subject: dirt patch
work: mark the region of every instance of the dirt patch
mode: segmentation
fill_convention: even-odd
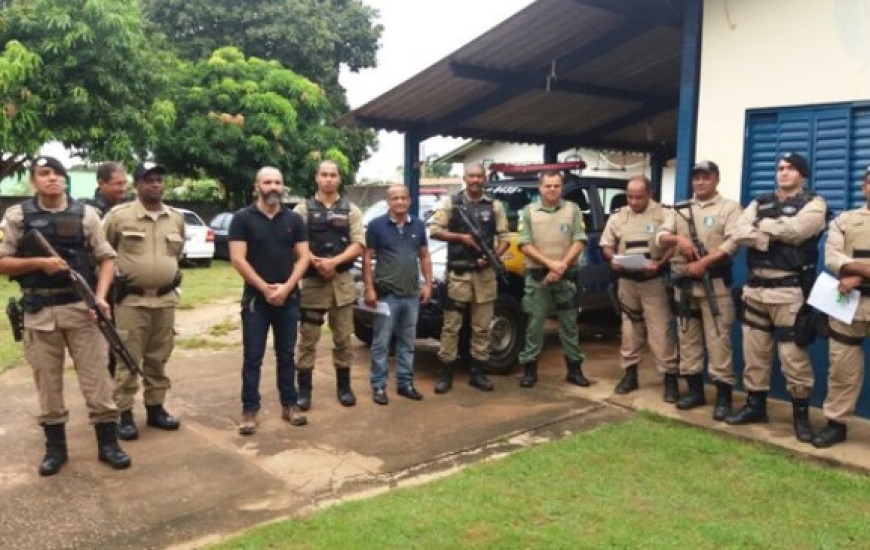
[[[208,354],[218,351],[241,347],[241,326],[239,312],[239,303],[237,299],[226,299],[201,305],[191,310],[176,310],[176,349],[175,354],[187,357]]]

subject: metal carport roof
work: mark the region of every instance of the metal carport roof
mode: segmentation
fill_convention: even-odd
[[[344,124],[413,133],[421,140],[436,135],[466,138],[541,143],[557,151],[573,147],[583,147],[655,152],[672,157],[676,148],[683,30],[684,0],[538,0],[425,70],[368,103],[344,115],[339,121]]]

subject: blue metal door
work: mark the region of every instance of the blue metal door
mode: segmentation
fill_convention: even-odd
[[[842,105],[751,111],[747,114],[741,203],[745,206],[758,194],[773,191],[775,187],[775,167],[778,156],[791,151],[806,156],[811,165],[810,188],[825,198],[829,209],[835,214],[865,204],[865,199],[861,191],[861,179],[870,162],[870,104],[849,104]],[[812,400],[815,405],[821,405],[827,390],[828,356],[828,342],[820,339],[810,347],[816,379]],[[771,384],[774,396],[789,399],[777,362]],[[735,367],[742,372],[743,362],[740,330],[738,325],[732,335],[735,345]],[[870,406],[868,389],[869,381],[865,378],[864,390],[858,404],[858,414],[870,418]],[[744,254],[742,251],[735,263],[735,282],[740,285],[746,280],[747,273]],[[820,244],[823,253],[824,240]]]

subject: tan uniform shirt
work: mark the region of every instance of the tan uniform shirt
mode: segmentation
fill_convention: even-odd
[[[855,250],[870,252],[870,210],[865,206],[842,213],[829,224],[825,250],[825,262],[826,268],[838,276],[845,264],[855,262],[870,264],[870,257],[854,258]],[[862,297],[854,319],[860,321],[870,321],[870,297]],[[869,282],[865,280],[862,286],[869,286]]]
[[[759,222],[757,229],[753,224],[757,216],[758,204],[754,199],[738,219],[734,229],[733,238],[737,243],[763,252],[769,250],[770,242],[778,240],[788,244],[798,245],[824,230],[827,207],[823,198],[816,196],[809,202],[794,216],[783,216],[775,219],[767,217]],[[802,302],[804,298],[800,287],[754,288],[745,286],[743,290],[744,297],[764,303],[779,304]],[[765,278],[778,278],[794,274],[779,270],[762,268],[753,270],[753,274]]]
[[[114,250],[106,240],[97,211],[93,207],[86,205],[82,222],[87,245],[97,266],[104,260],[116,257]],[[6,210],[1,226],[3,230],[3,237],[0,241],[0,257],[15,256],[17,251],[18,243],[23,236],[23,225],[24,217],[21,205],[15,205]],[[51,331],[56,329],[55,315],[60,314],[65,308],[76,309],[87,311],[87,307],[82,301],[62,306],[47,307],[34,314],[25,313],[24,320],[24,328],[43,331]],[[67,203],[65,199],[60,207],[49,211],[59,212],[67,209]]]
[[[648,254],[652,260],[659,260],[663,255],[663,249],[658,243],[655,237],[659,229],[664,222],[666,215],[661,205],[651,199],[644,212],[636,213],[627,205],[611,215],[606,224],[600,241],[601,247],[605,246],[613,248],[616,254]]]
[[[123,305],[155,308],[172,306],[178,303],[177,292],[170,292],[158,297],[154,294],[155,290],[171,284],[177,275],[185,239],[185,226],[182,214],[166,205],[160,213],[150,213],[139,200],[114,207],[104,218],[104,227],[108,241],[118,250],[117,267],[122,276],[127,278],[128,285],[146,290],[144,295],[129,294],[123,301]]]
[[[441,200],[441,206],[433,215],[430,219],[428,225],[430,233],[435,233],[441,231],[448,231],[448,226],[452,213],[452,196],[448,196]],[[492,202],[495,219],[495,234],[498,241],[509,241],[509,226],[505,210],[500,200],[493,199],[485,195],[480,200],[486,202]],[[473,202],[464,190],[466,201]]]
[[[733,235],[737,222],[742,212],[740,205],[735,201],[723,197],[718,193],[707,201],[692,200],[692,212],[698,237],[709,253],[721,251],[732,257],[737,253],[739,246],[734,240]],[[689,210],[683,209],[679,211],[666,211],[665,219],[656,236],[656,243],[660,245],[662,236],[668,234],[691,238],[688,222],[683,216],[689,218]],[[671,261],[671,270],[675,277],[684,277],[687,260],[677,250]],[[703,286],[700,282],[693,285],[692,295],[704,297]],[[721,292],[725,284],[718,278],[713,281],[717,294]]]

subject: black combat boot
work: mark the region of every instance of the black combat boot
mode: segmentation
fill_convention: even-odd
[[[676,373],[665,373],[664,378],[663,400],[667,403],[677,403],[680,397],[679,392],[679,375]],[[703,388],[702,393],[703,395]]]
[[[793,423],[796,439],[802,442],[812,442],[814,438],[814,434],[812,430],[809,418],[809,400],[806,398],[793,398],[792,402],[793,406]]]
[[[434,392],[437,394],[443,394],[448,392],[452,387],[454,370],[457,360],[452,362],[443,364],[441,372],[434,388]]]
[[[470,370],[469,385],[470,385],[482,391],[491,391],[495,388],[490,380],[489,380],[484,371],[484,363],[473,358]]]
[[[767,391],[748,391],[747,400],[745,405],[735,413],[726,417],[725,422],[730,425],[739,425],[753,423],[763,423],[768,422],[768,416],[766,410]]]
[[[297,405],[301,411],[306,411],[310,409],[312,402],[312,384],[313,370],[309,369],[297,369],[297,378],[298,388]]]
[[[117,430],[118,430],[118,438],[125,441],[136,440],[139,435],[138,429],[134,421],[132,410],[128,410],[120,411],[120,417]]]
[[[631,365],[624,370],[624,375],[613,391],[617,394],[623,395],[639,389],[638,375],[637,371],[638,367],[637,365]]]
[[[520,386],[525,388],[529,388],[533,386],[537,383],[537,361],[535,360],[527,363],[523,364],[523,368],[524,374],[520,382]]]
[[[336,366],[336,373],[337,393],[338,399],[342,406],[348,407],[356,405],[356,398],[351,388],[350,375],[350,368]]]
[[[180,421],[176,418],[172,416],[167,412],[162,404],[155,404],[153,405],[146,405],[147,421],[147,425],[153,427],[168,431],[177,430],[180,425]]]
[[[827,425],[818,432],[812,440],[812,444],[818,448],[827,448],[839,443],[846,441],[847,437],[847,425],[829,419]]]
[[[582,371],[582,366],[583,360],[572,360],[565,356],[567,374],[566,375],[566,381],[572,384],[582,387],[587,387],[590,385],[590,381],[585,377]]]
[[[119,447],[117,436],[117,427],[115,422],[102,422],[94,425],[98,443],[98,459],[115,469],[123,469],[128,468],[131,464],[131,458]]]
[[[43,428],[46,440],[46,453],[39,467],[39,472],[40,476],[49,476],[57,474],[68,459],[65,429],[65,424],[43,424]]]
[[[718,381],[716,382],[717,394],[713,414],[713,419],[717,421],[722,421],[732,414],[732,386],[724,382]]]
[[[690,410],[705,405],[706,401],[704,390],[703,374],[692,374],[686,376],[688,391],[684,396],[677,401],[676,405],[677,409],[684,410]]]

